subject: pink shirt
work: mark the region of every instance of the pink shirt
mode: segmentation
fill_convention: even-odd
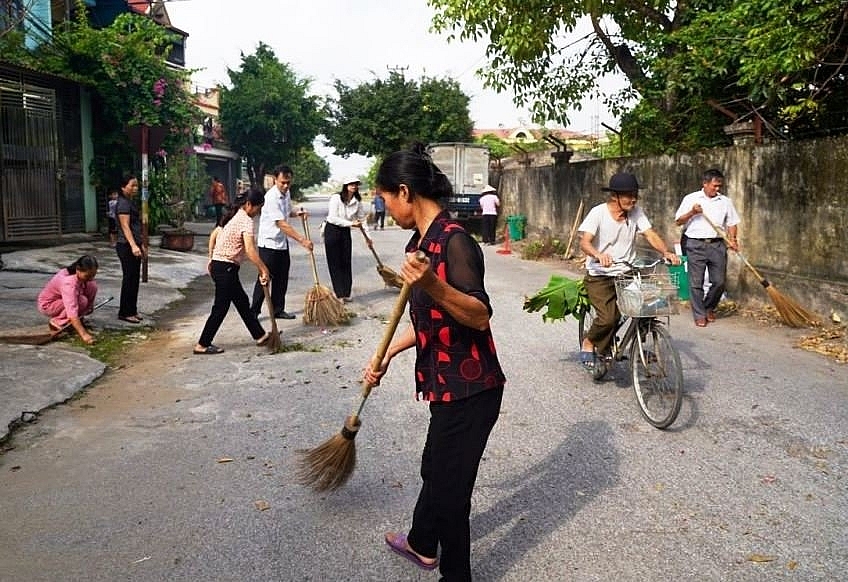
[[[96,284],[93,280],[84,282],[78,278],[76,274],[69,273],[66,267],[55,274],[38,295],[37,303],[39,310],[43,312],[52,304],[60,299],[64,305],[66,317],[70,319],[79,317],[80,296],[86,295],[89,299],[87,305],[91,303],[97,292]]]
[[[254,221],[243,209],[239,209],[235,215],[223,228],[216,239],[212,257],[213,260],[240,264],[245,256],[244,234],[254,235]]]
[[[482,215],[497,215],[497,209],[499,205],[499,200],[498,196],[492,193],[487,193],[479,198],[479,204],[482,210]]]

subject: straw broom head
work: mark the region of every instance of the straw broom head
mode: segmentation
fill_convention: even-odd
[[[276,322],[273,303],[272,301],[268,284],[262,285],[265,300],[271,319],[271,328],[269,340],[266,344],[270,353],[278,353],[282,348],[282,342]]]
[[[330,289],[321,285],[319,281],[317,267],[314,252],[310,250],[309,254],[312,269],[314,285],[306,294],[304,312],[304,324],[320,326],[333,326],[341,324],[348,320],[349,316],[343,304]],[[305,237],[311,242],[306,214],[301,215]]]
[[[400,289],[403,285],[403,279],[392,269],[382,264],[377,264],[377,272],[382,278],[386,286],[394,287]]]
[[[356,463],[356,453],[354,440],[361,425],[360,415],[373,386],[363,380],[359,402],[353,413],[347,417],[341,431],[317,447],[301,453],[301,464],[296,473],[299,483],[312,487],[315,491],[327,491],[336,489],[346,483],[352,474]],[[397,299],[380,343],[370,363],[371,370],[378,370],[382,363],[406,305],[411,289],[410,284],[404,283]],[[418,260],[426,261],[425,255],[419,252]]]
[[[791,327],[806,327],[820,324],[821,318],[801,306],[789,298],[780,293],[745,257],[742,253],[736,250],[737,255],[754,275],[766,291],[784,323]],[[703,217],[730,248],[731,244],[726,233],[709,218],[706,214],[702,214]]]

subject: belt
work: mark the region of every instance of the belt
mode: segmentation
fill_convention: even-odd
[[[723,240],[720,238],[697,238],[693,239],[689,236],[690,240],[697,240],[701,241],[705,243],[711,243],[720,242]]]

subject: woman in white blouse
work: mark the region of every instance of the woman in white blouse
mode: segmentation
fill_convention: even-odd
[[[324,236],[325,251],[330,275],[334,292],[338,298],[345,302],[350,302],[352,282],[351,251],[352,245],[351,228],[367,227],[365,223],[365,212],[358,189],[360,181],[354,178],[346,179],[339,193],[332,195],[329,200]],[[370,238],[366,243],[371,247]]]

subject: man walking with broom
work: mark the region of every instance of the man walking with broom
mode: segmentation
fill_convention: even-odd
[[[298,242],[310,253],[313,249],[313,243],[293,227],[287,219],[291,217],[308,216],[305,210],[293,210],[290,192],[293,172],[288,166],[278,166],[273,170],[275,184],[265,193],[265,202],[259,220],[258,239],[257,243],[260,260],[267,266],[270,276],[272,312],[268,316],[277,319],[295,319],[294,315],[285,311],[285,300],[288,284],[290,265],[289,238]],[[258,316],[264,301],[264,290],[258,278],[253,289],[251,311]]]
[[[705,327],[716,319],[715,311],[726,288],[727,248],[738,251],[738,226],[740,219],[731,200],[720,193],[725,178],[718,169],[709,169],[702,176],[702,189],[691,193],[684,197],[675,215],[676,225],[685,225],[683,233],[686,238],[691,307],[696,327]],[[708,292],[704,292],[705,271],[709,273],[710,286]],[[727,236],[725,241],[712,224],[722,227]]]

